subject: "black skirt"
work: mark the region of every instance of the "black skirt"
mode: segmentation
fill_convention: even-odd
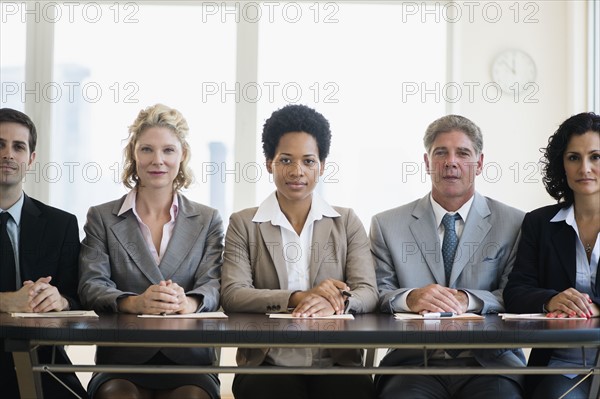
[[[217,374],[157,374],[135,373],[94,373],[89,383],[87,388],[90,398],[93,398],[96,392],[102,384],[113,379],[122,379],[127,380],[141,387],[152,390],[170,390],[186,385],[194,385],[200,387],[210,395],[214,399],[220,399],[220,383]],[[160,352],[142,365],[155,365],[160,366],[179,365]]]

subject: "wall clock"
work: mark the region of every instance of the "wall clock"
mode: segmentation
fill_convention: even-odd
[[[501,52],[494,58],[491,69],[491,73],[493,81],[498,84],[503,91],[507,93],[512,93],[524,91],[526,84],[535,82],[537,72],[535,63],[532,57],[527,53],[521,50],[516,49],[512,49]]]

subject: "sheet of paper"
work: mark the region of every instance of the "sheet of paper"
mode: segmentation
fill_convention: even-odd
[[[94,311],[82,311],[72,310],[70,311],[63,311],[40,313],[19,313],[17,312],[11,313],[11,317],[26,318],[55,318],[78,317],[99,317]]]
[[[518,314],[504,313],[500,313],[499,316],[501,316],[503,320],[587,320],[586,318],[582,317],[558,318],[552,318],[546,317],[546,314],[542,313]]]
[[[300,317],[294,316],[290,313],[271,313],[268,318],[285,319],[303,319],[307,320],[322,319],[337,319],[350,320],[354,320],[354,316],[351,314],[334,315],[326,316],[322,316]]]
[[[464,313],[459,315],[434,317],[424,317],[423,315],[414,313],[395,313],[394,315],[395,319],[400,320],[458,320],[483,320],[484,316],[479,315],[472,313]]]
[[[152,314],[146,314],[138,315],[138,317],[145,318],[176,318],[181,319],[179,318],[194,319],[223,319],[229,317],[223,312],[199,312],[201,313],[179,314],[158,315]]]

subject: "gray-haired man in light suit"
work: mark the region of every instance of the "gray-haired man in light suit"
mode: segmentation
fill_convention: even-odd
[[[456,115],[447,115],[431,123],[427,129],[424,138],[426,152],[424,160],[433,185],[430,194],[413,202],[381,213],[373,217],[370,234],[372,251],[375,258],[381,310],[385,312],[411,312],[498,313],[504,310],[502,292],[514,262],[523,212],[483,196],[475,192],[475,177],[481,173],[483,164],[483,141],[480,129],[469,119]],[[376,380],[377,389],[381,399],[401,398],[504,399],[521,398],[521,382],[519,377],[495,375],[412,376],[379,376]],[[525,367],[525,360],[521,350],[428,350],[429,365],[440,367]],[[382,366],[410,365],[417,366],[424,364],[422,352],[417,350],[392,350],[381,362]]]

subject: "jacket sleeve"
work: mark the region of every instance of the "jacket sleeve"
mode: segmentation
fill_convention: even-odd
[[[507,243],[506,249],[509,251],[504,264],[499,265],[501,269],[498,276],[497,288],[492,290],[488,290],[464,288],[460,288],[479,299],[483,305],[480,311],[481,314],[499,313],[505,311],[505,304],[503,298],[503,292],[508,281],[508,277],[513,269],[520,240],[521,234],[518,232],[513,243]]]
[[[346,283],[350,288],[353,296],[349,298],[347,311],[353,313],[365,313],[374,311],[377,305],[378,295],[376,284],[374,260],[370,252],[369,241],[361,221],[351,208],[348,215],[346,223],[347,239],[347,249],[345,271]]]
[[[225,311],[236,312],[263,313],[270,311],[283,311],[287,310],[289,299],[293,291],[276,288],[271,289],[265,288],[259,289],[254,286],[254,274],[261,256],[252,256],[251,246],[261,246],[263,242],[251,242],[250,232],[246,226],[244,218],[249,218],[249,213],[236,213],[231,216],[225,240],[224,259],[222,273],[222,304]],[[264,252],[262,256],[269,256]]]
[[[101,312],[118,312],[117,299],[123,296],[133,295],[137,293],[121,291],[111,277],[111,265],[114,260],[110,258],[108,245],[107,228],[97,207],[91,207],[88,212],[86,223],[84,227],[85,237],[81,244],[81,250],[79,258],[79,295],[84,307]]]
[[[185,294],[202,296],[203,304],[199,307],[198,312],[203,311],[213,311],[219,308],[220,292],[219,294],[220,287],[221,269],[223,261],[223,237],[224,239],[223,223],[218,211],[214,210],[212,214],[205,242],[203,243],[204,249],[201,259],[194,276],[194,288]]]
[[[77,220],[75,216],[69,214],[65,230],[64,241],[60,249],[60,252],[57,271],[57,276],[53,276],[53,281],[56,285],[60,293],[69,303],[70,310],[80,309],[81,305],[77,291],[78,279],[78,270],[79,266],[78,261],[80,249],[79,234],[79,230]]]
[[[401,288],[397,276],[392,257],[381,228],[378,216],[374,216],[371,223],[370,238],[372,255],[375,263],[377,284],[379,292],[379,304],[381,312],[389,313],[393,313],[392,301],[395,297],[404,293],[411,288]]]
[[[560,292],[554,289],[542,287],[540,283],[541,271],[540,269],[545,266],[539,256],[542,237],[540,224],[535,222],[535,218],[530,213],[525,216],[521,229],[521,237],[514,267],[510,275],[506,286],[503,295],[507,311],[515,313],[538,313],[543,312],[545,302]]]

